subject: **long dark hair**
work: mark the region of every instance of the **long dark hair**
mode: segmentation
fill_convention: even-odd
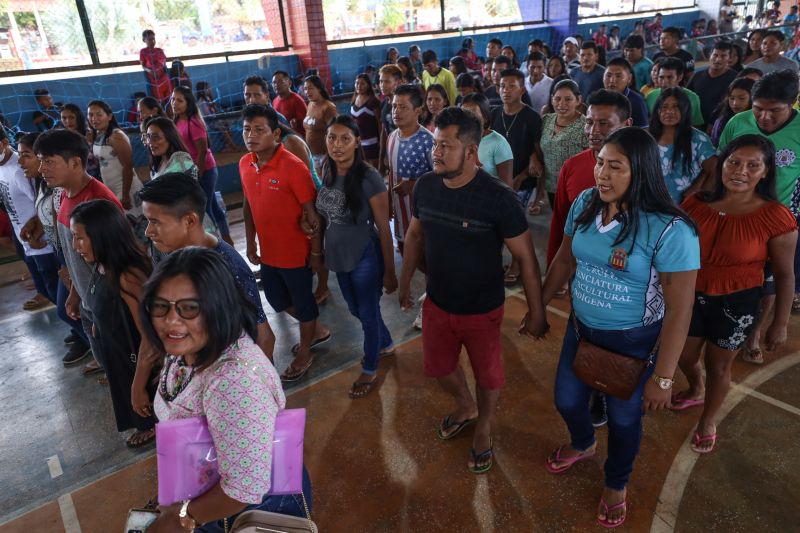
[[[104,268],[106,278],[110,286],[117,291],[121,290],[120,280],[123,273],[131,269],[138,269],[146,278],[152,270],[151,262],[135,237],[128,219],[118,206],[104,198],[90,201],[77,205],[70,214],[70,218],[75,222],[83,225],[90,240],[95,262]]]
[[[161,261],[144,287],[143,296],[140,308],[141,321],[145,334],[152,344],[163,351],[164,346],[154,328],[148,308],[155,298],[161,285],[181,275],[188,277],[192,282],[199,296],[201,314],[204,320],[208,339],[207,343],[197,354],[196,367],[200,370],[205,369],[216,361],[228,347],[237,341],[244,331],[254,342],[257,337],[257,312],[254,305],[245,295],[234,279],[228,264],[219,253],[206,248],[193,246],[174,251]]]
[[[362,80],[366,82],[368,89],[368,94],[371,98],[369,99],[376,98],[373,86],[369,75],[365,73],[362,73],[357,75],[354,83],[358,81],[358,80]],[[354,104],[358,95],[354,88],[353,96],[350,102]]]
[[[117,129],[121,129],[111,108],[107,103],[101,100],[91,100],[87,106],[87,109],[94,106],[99,107],[107,114],[110,115],[110,120],[105,132],[99,132],[93,127],[89,125],[96,139],[99,133],[105,134],[103,144],[107,144],[110,136]],[[82,135],[86,135],[83,132]]]
[[[84,112],[76,104],[68,103],[61,108],[61,111],[68,111],[74,114],[76,118],[76,131],[82,135],[86,135],[87,127],[87,123]]]
[[[744,91],[749,95],[751,95],[752,89],[756,81],[749,78],[736,78],[729,84],[725,97],[716,108],[712,116],[717,116],[721,122],[721,127],[722,129],[735,114],[729,105],[728,100],[734,90],[739,89]],[[752,99],[750,96],[750,106],[752,106]]]
[[[196,117],[202,125],[206,133],[206,137],[209,149],[212,146],[209,138],[208,128],[202,115],[199,110],[195,96],[192,92],[191,88],[183,86],[175,86],[174,91],[180,92],[186,101],[186,111],[185,113],[187,122],[190,126],[192,118]],[[177,124],[179,117],[175,116],[173,121]],[[204,155],[200,153],[200,157],[204,157]]]
[[[769,201],[778,201],[776,189],[776,178],[777,174],[775,161],[776,157],[775,145],[769,138],[755,134],[746,134],[732,140],[722,151],[717,163],[715,187],[713,191],[704,191],[698,194],[698,198],[704,202],[712,202],[720,200],[726,195],[727,191],[722,180],[722,175],[725,161],[738,149],[746,147],[755,147],[761,150],[767,172],[764,178],[759,181],[755,188],[755,192],[763,199]]]
[[[315,75],[310,75],[304,79],[304,82],[307,82],[311,84],[319,91],[321,96],[324,100],[331,101],[331,98],[322,80],[319,76]]]
[[[397,59],[396,64],[401,66],[401,63],[406,70],[406,73],[403,77],[403,81],[411,83],[418,79],[417,74],[413,65],[409,57],[405,56],[402,56]]]
[[[146,121],[144,126],[145,132],[149,126],[154,126],[160,129],[169,145],[167,153],[163,156],[155,156],[148,150],[150,154],[151,163],[150,167],[152,172],[157,172],[161,165],[163,158],[169,159],[174,153],[180,151],[189,153],[184,143],[176,126],[168,117],[151,117]]]
[[[631,179],[629,187],[617,203],[619,210],[618,219],[622,225],[622,230],[613,245],[618,245],[633,237],[629,251],[633,250],[641,223],[640,219],[641,213],[652,213],[683,220],[696,232],[696,226],[689,216],[675,204],[669,194],[663,177],[657,143],[653,137],[637,127],[625,127],[614,132],[605,140],[604,145],[613,144],[628,157],[631,170]],[[595,223],[596,218],[607,207],[595,189],[587,206],[576,219],[577,227],[583,231]],[[626,209],[621,209],[624,204]]]
[[[157,116],[167,116],[161,104],[158,100],[153,97],[149,96],[145,96],[136,102],[140,104],[149,109],[156,109],[157,113]]]
[[[434,119],[431,113],[428,109],[427,104],[427,96],[429,92],[433,91],[439,93],[445,102],[445,109],[454,103],[450,102],[446,89],[440,84],[432,84],[425,90],[424,107],[425,112],[420,123],[427,124]]]
[[[676,99],[681,117],[675,131],[673,151],[671,161],[671,168],[675,169],[682,159],[683,170],[687,172],[691,169],[692,155],[692,144],[693,128],[691,122],[691,104],[684,90],[679,88],[663,89],[655,103],[651,117],[649,131],[656,140],[660,140],[664,132],[664,127],[659,116],[659,112],[667,98],[672,97]]]
[[[360,145],[356,147],[353,164],[345,176],[344,186],[345,204],[355,220],[360,212],[363,201],[363,179],[370,166],[364,159]],[[356,139],[361,139],[357,123],[350,115],[337,115],[328,125],[328,129],[335,125],[340,125],[349,129]],[[328,157],[328,170],[323,177],[324,186],[332,187],[338,175],[335,162]]]
[[[456,55],[450,58],[449,64],[456,66],[456,73],[453,73],[456,77],[464,73],[468,73],[467,69],[466,64],[464,57]]]

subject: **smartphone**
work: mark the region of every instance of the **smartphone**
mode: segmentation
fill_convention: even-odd
[[[153,524],[160,514],[155,510],[135,509],[131,509],[129,512],[125,528],[126,533],[145,533],[149,526]]]

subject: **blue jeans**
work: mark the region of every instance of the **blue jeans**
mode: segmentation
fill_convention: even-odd
[[[54,304],[56,305],[59,279],[58,276],[59,264],[55,253],[46,253],[48,254],[34,255],[30,256],[25,260],[31,260],[34,266],[32,270],[34,284],[38,292],[44,295]]]
[[[226,216],[226,214],[217,200],[215,194],[218,171],[217,167],[205,170],[199,179],[199,183],[205,193],[207,198],[206,215],[211,217],[219,230],[221,236],[230,236],[230,232]]]
[[[69,294],[69,291],[60,279],[58,278],[56,309],[58,317],[71,328],[71,333],[78,336],[83,342],[85,346],[89,347],[89,340],[82,324],[81,320],[74,320],[67,315],[65,304]],[[63,257],[59,253],[57,257],[60,267],[65,267],[65,262]]]
[[[607,395],[608,433],[608,457],[605,464],[605,485],[612,490],[624,490],[630,476],[635,459],[639,452],[642,433],[642,409],[644,385],[653,372],[654,365],[649,365],[637,389],[628,401]],[[590,413],[589,402],[593,389],[577,378],[572,368],[579,342],[571,319],[567,325],[557,370],[555,389],[555,405],[567,425],[571,438],[571,447],[580,451],[590,448],[595,442],[595,434]],[[604,348],[638,358],[647,359],[660,332],[662,323],[658,323],[626,330],[596,330],[579,323],[581,338]]]
[[[242,512],[253,510],[259,510],[294,516],[306,517],[306,513],[300,495],[282,495],[280,496],[265,496],[260,504],[248,505]],[[310,514],[312,511],[312,503],[311,482],[307,471],[304,466],[303,471],[303,490]],[[225,531],[224,522],[221,520],[206,524],[202,527],[194,530],[198,533],[222,533]],[[242,513],[239,513],[227,519],[228,530],[229,532],[237,516]]]
[[[374,375],[377,370],[380,350],[391,346],[393,341],[381,315],[380,304],[383,288],[384,263],[378,239],[371,237],[359,262],[353,271],[337,273],[337,279],[344,298],[352,315],[360,320],[364,335],[362,369],[363,374]]]
[[[523,209],[526,209],[531,197],[533,196],[534,189],[530,189],[526,190],[520,190],[516,192],[518,199],[522,205]]]

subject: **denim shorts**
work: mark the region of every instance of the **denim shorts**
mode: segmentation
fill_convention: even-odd
[[[746,341],[753,329],[758,317],[760,299],[762,294],[762,287],[756,287],[726,295],[712,296],[696,292],[691,323],[689,329],[688,336],[702,338],[714,344],[723,349],[733,351],[738,350]]]

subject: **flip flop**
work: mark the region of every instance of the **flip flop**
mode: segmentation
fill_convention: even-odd
[[[292,364],[281,374],[280,378],[282,382],[292,382],[300,380],[308,371],[313,363],[314,359],[315,358],[311,357],[306,365],[302,369],[296,370],[292,373],[288,373],[292,370]]]
[[[594,456],[596,452],[596,448],[590,452],[584,451],[573,457],[567,459],[565,458],[561,458],[561,452],[565,445],[561,445],[552,453],[556,454],[552,463],[549,457],[546,461],[545,466],[549,473],[554,474],[560,474],[570,469],[577,462],[588,459]],[[553,463],[563,463],[567,463],[559,467],[553,466]]]
[[[528,214],[535,216],[539,215],[542,213],[545,203],[544,199],[536,202],[529,205],[528,208]]]
[[[673,394],[671,399],[671,403],[670,410],[679,411],[704,404],[704,399],[685,399],[678,397],[678,394]]]
[[[330,340],[332,335],[330,332],[325,336],[320,338],[313,341],[310,346],[310,349],[313,348]],[[292,355],[296,355],[299,350],[300,344],[298,343],[293,345],[291,349]]]
[[[517,284],[519,280],[520,275],[518,274],[512,274],[506,273],[504,276],[504,284],[507,286],[513,286]]]
[[[374,380],[370,381],[354,381],[349,392],[349,398],[354,399],[362,398],[366,396],[376,387],[378,383],[377,376]]]
[[[698,431],[695,430],[690,447],[694,452],[701,454],[707,454],[713,452],[716,446],[717,435],[716,433],[709,435],[700,435]],[[709,442],[711,443],[711,447],[708,448],[700,446]]]
[[[477,422],[477,418],[466,419],[460,422],[456,422],[451,420],[452,415],[447,415],[442,421],[440,425],[437,429],[437,435],[440,440],[450,440],[456,436],[465,428]],[[451,432],[445,434],[445,431],[451,428],[456,428]]]
[[[601,497],[600,504],[604,509],[606,517],[605,519],[597,518],[597,523],[603,527],[609,529],[617,528],[623,524],[627,517],[627,498],[621,502],[609,507]],[[610,522],[607,518],[609,513],[622,508],[625,512],[622,517],[618,522]]]
[[[318,306],[324,304],[328,301],[331,296],[331,293],[329,289],[328,291],[322,295],[318,297],[315,293],[315,300]]]
[[[742,354],[742,360],[746,362],[751,364],[760,365],[764,364],[763,354],[760,348],[753,349],[745,348]]]
[[[126,446],[131,449],[135,449],[143,447],[149,444],[155,440],[155,429],[151,430],[137,430],[126,439]],[[133,438],[147,433],[151,434],[148,437],[141,441],[135,443],[131,441]]]
[[[473,448],[470,449],[471,460],[475,466],[468,466],[469,471],[475,474],[482,474],[487,472],[493,467],[493,448],[491,445],[489,449],[477,454]],[[489,462],[479,468],[477,464],[486,460],[487,458]]]
[[[81,370],[82,376],[90,376],[90,375],[104,372],[103,368],[97,361],[93,359],[93,360],[84,366]]]

